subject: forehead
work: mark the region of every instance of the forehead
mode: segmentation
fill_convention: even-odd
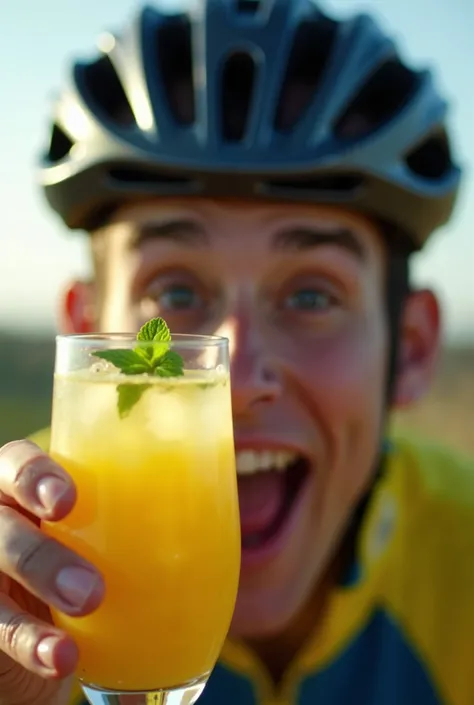
[[[277,250],[283,245],[291,246],[298,245],[302,250],[314,244],[339,245],[356,255],[383,256],[383,242],[380,231],[370,219],[358,213],[343,209],[316,205],[255,202],[193,198],[182,198],[153,200],[124,206],[117,210],[108,229],[114,252],[132,251],[151,242],[154,248],[189,245],[199,245],[216,250],[240,247],[251,247],[254,254],[261,252],[268,254],[270,249]]]

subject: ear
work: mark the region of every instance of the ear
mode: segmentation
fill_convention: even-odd
[[[90,282],[74,281],[67,286],[61,299],[59,316],[60,320],[60,328],[63,333],[83,334],[93,332],[96,328],[96,320],[95,293],[94,284]]]
[[[439,303],[432,291],[424,290],[412,293],[408,298],[402,316],[400,336],[399,363],[395,389],[394,404],[395,408],[403,408],[419,401],[426,393],[431,385],[435,372],[440,346],[441,327]]]

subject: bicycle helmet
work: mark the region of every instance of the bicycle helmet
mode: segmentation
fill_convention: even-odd
[[[49,202],[69,228],[92,230],[119,204],[152,196],[191,195],[335,204],[374,216],[406,234],[412,249],[420,249],[431,233],[449,219],[455,203],[461,172],[453,161],[446,126],[447,105],[428,70],[413,70],[402,59],[394,43],[367,14],[339,21],[326,15],[310,0],[188,0],[184,8],[173,13],[159,6],[142,8],[120,35],[106,35],[99,43],[99,56],[73,65],[68,81],[53,109],[50,145],[41,160],[39,179]]]

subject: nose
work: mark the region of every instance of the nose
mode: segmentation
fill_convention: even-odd
[[[274,357],[267,348],[264,341],[255,328],[243,322],[234,320],[226,323],[226,331],[222,333],[229,338],[231,379],[232,385],[232,402],[234,415],[244,416],[254,411],[263,404],[269,404],[276,401],[282,393],[282,381]]]

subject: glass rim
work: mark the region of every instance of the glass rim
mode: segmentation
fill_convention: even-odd
[[[121,341],[133,343],[135,347],[150,345],[150,341],[140,341],[136,339],[137,333],[124,333],[110,332],[112,333],[62,334],[55,335],[55,342],[69,341],[86,344],[95,344],[99,345],[108,342],[119,342]],[[223,336],[199,334],[171,334],[171,340],[167,342],[173,347],[173,343],[186,347],[194,347],[199,344],[206,346],[224,347],[229,345],[229,339]]]

